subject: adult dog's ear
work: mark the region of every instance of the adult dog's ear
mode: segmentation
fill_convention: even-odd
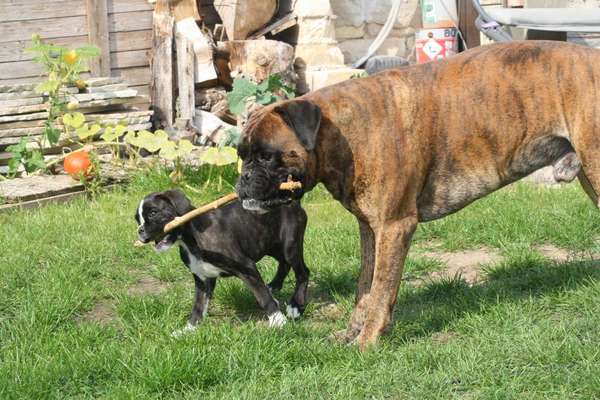
[[[314,149],[316,144],[317,135],[321,122],[321,110],[318,106],[311,102],[306,100],[292,100],[274,108],[275,110],[294,131],[296,135],[306,150],[310,151]]]
[[[194,209],[193,205],[191,203],[182,191],[175,189],[160,192],[159,196],[169,202],[175,209],[178,216],[181,216]]]

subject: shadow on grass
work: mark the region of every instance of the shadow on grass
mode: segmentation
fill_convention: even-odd
[[[486,307],[501,302],[510,302],[517,303],[533,297],[543,297],[575,289],[589,284],[591,280],[600,280],[600,261],[596,260],[573,261],[561,263],[552,262],[537,256],[530,255],[506,261],[489,270],[486,281],[472,286],[459,277],[432,282],[422,288],[405,290],[399,297],[395,311],[393,331],[391,337],[391,341],[405,341],[409,339],[426,336],[442,330],[452,322],[467,314],[482,313]]]

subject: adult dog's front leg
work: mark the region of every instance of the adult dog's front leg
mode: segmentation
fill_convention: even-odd
[[[374,233],[368,223],[358,219],[360,237],[361,255],[361,262],[359,279],[357,289],[354,309],[347,329],[335,333],[335,338],[342,342],[349,343],[355,340],[363,327],[367,310],[368,298],[372,283],[375,264],[375,238]]]
[[[356,340],[360,348],[364,349],[369,345],[374,344],[391,322],[393,309],[396,301],[403,270],[404,261],[410,245],[410,241],[417,225],[416,213],[402,219],[386,222],[377,229],[375,251],[375,268],[371,288],[365,304],[366,308],[364,324]]]

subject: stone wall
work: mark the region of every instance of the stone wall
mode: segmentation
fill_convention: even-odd
[[[375,38],[385,22],[392,7],[392,0],[331,0],[331,5],[334,13],[337,17],[335,21],[336,38],[344,56],[344,61],[347,65],[357,60],[365,54],[368,48]],[[414,38],[415,28],[421,27],[421,14],[418,0],[403,0],[401,11],[393,30],[376,54],[389,55],[397,55],[405,58],[414,57]]]

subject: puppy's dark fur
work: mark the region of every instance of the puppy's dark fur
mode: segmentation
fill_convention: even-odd
[[[164,236],[163,229],[168,222],[194,209],[191,203],[181,191],[171,190],[163,192],[150,194],[141,201],[135,217],[139,225],[138,232],[139,238],[144,244],[154,240],[157,251],[164,251],[175,244],[179,245],[181,258],[193,274],[196,290],[195,300],[188,327],[194,326],[204,317],[218,277],[235,276],[243,280],[253,293],[261,307],[268,313],[270,325],[280,325],[286,322],[277,302],[270,292],[279,290],[291,266],[294,270],[296,278],[296,288],[287,308],[288,316],[295,318],[304,312],[309,272],[303,260],[303,242],[307,219],[306,214],[298,202],[291,202],[287,206],[262,214],[245,211],[239,201],[235,201],[198,217]],[[263,281],[255,263],[267,255],[277,259],[279,263],[276,275],[268,287]]]

